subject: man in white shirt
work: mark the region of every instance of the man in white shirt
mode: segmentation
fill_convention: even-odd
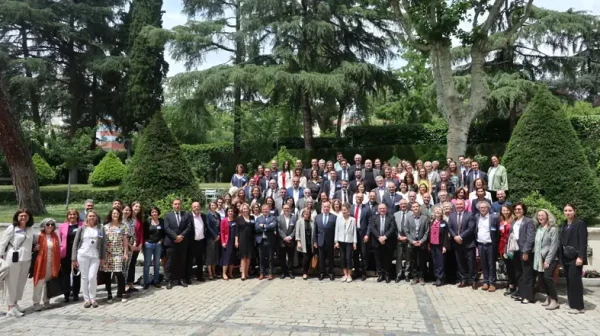
[[[350,171],[348,167],[347,161],[344,158],[341,162],[341,169],[337,171],[337,175],[339,176],[341,180],[351,180],[351,175]]]
[[[268,197],[276,198],[278,194],[277,182],[275,179],[271,179],[269,182],[269,188],[264,191],[264,193],[263,198],[265,199]]]
[[[488,202],[484,201],[480,201],[477,205],[479,213],[476,217],[476,232],[477,246],[479,253],[481,266],[483,273],[483,285],[481,289],[491,292],[496,292],[496,262],[499,238],[499,219],[497,215],[490,213],[490,206]]]
[[[206,280],[203,276],[204,257],[206,250],[206,215],[201,212],[201,206],[199,202],[193,202],[192,205],[193,231],[194,239],[188,245],[188,258],[186,258],[186,265],[185,276],[184,278],[187,284],[191,284],[192,274],[194,263],[196,266],[195,277],[197,281],[203,282]]]

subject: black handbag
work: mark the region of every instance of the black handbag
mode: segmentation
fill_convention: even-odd
[[[571,246],[567,246],[563,245],[563,254],[565,258],[570,259],[575,259],[579,255],[578,251],[575,247]]]
[[[46,288],[47,298],[50,299],[64,294],[70,292],[70,280],[69,276],[64,276],[61,271],[57,277],[46,282]]]

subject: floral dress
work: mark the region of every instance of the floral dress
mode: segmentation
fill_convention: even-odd
[[[123,239],[124,235],[128,235],[129,230],[127,224],[122,223],[117,227],[115,227],[110,224],[104,225],[105,241],[105,256],[104,263],[101,267],[101,271],[106,272],[123,272],[125,264],[123,258],[124,253],[123,244]]]
[[[136,245],[136,237],[135,226],[136,222],[132,219],[128,219],[130,220],[124,220],[122,224],[127,225],[128,229],[128,243],[131,247]],[[123,272],[124,274],[128,272],[128,270],[130,263],[129,261],[131,261],[133,252],[132,249],[128,249],[127,256],[128,254],[128,262],[125,262],[123,266]]]

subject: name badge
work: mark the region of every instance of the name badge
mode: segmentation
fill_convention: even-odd
[[[291,226],[292,226],[296,225],[292,222],[290,225]]]
[[[272,215],[275,211],[276,210],[271,210],[270,212]]]
[[[17,233],[23,233],[26,232],[22,229],[18,229],[14,232]]]
[[[236,226],[236,223],[234,222],[230,225],[232,226]]]
[[[99,238],[103,238],[103,233],[101,232],[99,232],[98,235]]]
[[[493,227],[489,230],[494,231],[496,231],[496,229],[497,228]]]
[[[73,231],[73,232],[77,232],[78,230],[78,228],[74,228]]]
[[[121,231],[118,227],[116,230],[115,228],[115,233],[120,233]]]
[[[395,202],[394,205],[397,205],[395,206],[399,205],[399,202]]]
[[[250,223],[255,223],[255,220],[250,220]]]
[[[341,188],[341,184],[337,183],[336,186],[336,188]]]
[[[162,229],[162,227],[161,226],[157,226],[157,229]]]
[[[505,226],[506,225],[501,225],[500,228],[500,230],[504,230]]]
[[[446,224],[441,224],[440,227],[446,227]]]

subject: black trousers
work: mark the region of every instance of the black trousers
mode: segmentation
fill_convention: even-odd
[[[274,266],[274,251],[275,247],[273,243],[269,243],[269,241],[265,238],[263,238],[258,246],[259,250],[259,260],[260,274],[267,275],[267,267],[268,269],[268,274],[271,275],[273,274]]]
[[[364,243],[363,239],[364,237],[357,236],[357,249],[353,251],[353,262],[354,268],[358,275],[362,275],[366,272],[368,267],[369,253],[369,249],[370,243]]]
[[[407,243],[398,242],[396,249],[396,266],[395,264],[396,272],[396,276],[398,277],[404,274],[404,276],[409,277],[410,275],[410,261],[408,257],[408,247]]]
[[[442,281],[444,278],[445,255],[443,252],[443,246],[439,244],[435,245],[430,245],[430,249],[433,267],[433,271],[435,279]]]
[[[183,277],[185,273],[186,258],[188,246],[187,240],[184,239],[181,243],[176,243],[172,246],[166,247],[166,252],[167,260],[165,272],[165,278],[166,282],[183,280]]]
[[[280,246],[278,250],[278,256],[282,274],[286,274],[289,275],[293,270],[293,266],[295,246]]]
[[[127,283],[134,283],[136,279],[135,278],[135,269],[140,251],[133,251],[132,254],[131,259],[129,262],[128,272],[127,277]],[[142,247],[143,249],[143,244]]]
[[[517,279],[518,283],[518,296],[522,298],[530,301],[534,301],[534,279],[533,260],[534,256],[532,252],[528,254],[528,260],[524,261],[522,258],[523,254],[519,251],[514,253],[515,275]]]
[[[427,263],[427,252],[425,248],[413,246],[408,246],[408,258],[410,261],[410,267],[411,265],[410,274],[413,279],[423,279],[426,271]]]
[[[302,257],[302,270],[303,274],[308,274],[311,265],[311,261],[313,256],[313,247],[311,244],[307,244],[306,247],[306,253],[301,253]]]
[[[478,246],[481,265],[482,270],[483,274],[483,283],[490,285],[495,285],[497,278],[496,260],[497,248],[491,243],[487,244],[479,244]]]
[[[340,252],[341,264],[342,268],[351,269],[352,269],[352,261],[353,243],[348,243],[340,242],[339,244],[340,248]]]
[[[78,296],[80,291],[81,283],[81,275],[76,275],[78,276],[72,275],[72,284],[71,291],[64,295],[66,301],[71,293],[74,298]],[[67,275],[72,274],[73,268],[71,259],[69,254],[66,258],[61,259],[61,273]],[[78,272],[73,272],[76,273]]]
[[[557,265],[557,261],[553,261],[549,266],[549,267],[542,272],[538,272],[538,276],[544,287],[546,293],[549,298],[554,300],[558,300],[558,296],[556,286],[554,282],[553,276]]]
[[[466,283],[474,282],[477,274],[476,265],[476,256],[475,247],[471,248],[465,248],[461,246],[457,245],[454,247],[459,273],[459,277],[461,282],[468,282]]]
[[[203,278],[203,268],[205,259],[206,249],[206,238],[201,240],[192,240],[188,242],[188,252],[186,262],[184,280],[191,280],[194,274],[193,270],[193,266],[196,265],[195,278]]]
[[[319,273],[324,276],[325,272],[325,263],[327,259],[328,265],[328,275],[334,275],[334,246],[331,244],[325,244],[318,248],[319,264]]]
[[[116,297],[118,298],[122,298],[123,294],[125,291],[125,278],[122,272],[102,272],[105,278],[105,288],[109,299],[112,298],[112,277],[113,273],[114,275],[117,279],[117,292]]]
[[[567,297],[570,309],[583,310],[584,308],[583,291],[582,274],[582,270],[583,266],[576,266],[574,261],[568,262],[570,263],[563,262],[563,268],[566,275],[567,285]]]
[[[502,256],[502,260],[503,260],[506,267],[506,269],[508,284],[510,287],[511,285],[513,289],[516,289],[518,285],[517,279],[515,273],[514,261],[511,259],[504,259]]]
[[[447,252],[444,257],[445,261],[444,263],[445,281],[447,283],[452,283],[450,284],[456,283],[457,277],[457,271],[458,267],[457,264],[456,255],[453,250],[447,248]]]
[[[390,277],[391,262],[391,258],[392,250],[387,247],[386,245],[378,244],[375,250],[375,254],[376,268],[378,276],[383,276]]]

